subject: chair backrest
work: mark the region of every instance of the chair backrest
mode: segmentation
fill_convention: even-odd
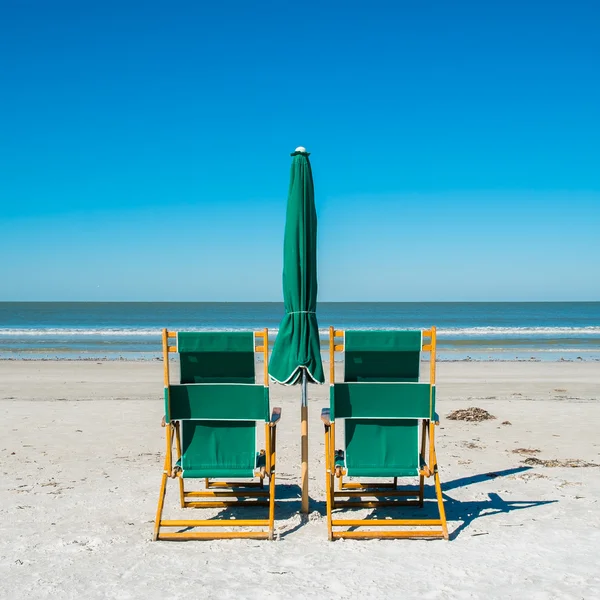
[[[345,353],[344,370],[344,382],[419,382],[422,341],[422,331],[346,331],[344,335],[344,349]]]
[[[268,389],[259,384],[181,384],[169,386],[170,401],[169,406],[169,420],[216,420],[239,421],[267,421],[269,417],[269,402]]]
[[[431,419],[435,411],[435,387],[428,383],[396,382],[385,382],[379,383],[367,382],[336,383],[331,388],[331,398],[330,407],[332,419]]]
[[[173,420],[238,421],[267,421],[269,417],[269,406],[268,379],[262,384],[256,384],[255,361],[255,352],[261,352],[267,365],[268,332],[180,332],[176,334],[165,330],[163,334],[163,348],[165,364],[165,422]],[[180,384],[170,383],[168,352],[178,352],[180,357]],[[262,346],[256,346],[255,336],[263,336]],[[177,339],[177,346],[169,346],[169,339]]]
[[[330,370],[332,380],[330,406],[331,418],[358,419],[431,419],[435,411],[435,328],[424,332],[420,330],[396,331],[362,331],[354,330],[340,331],[330,328],[330,359],[333,365],[334,351],[344,350],[344,382],[334,382],[334,368]],[[430,351],[430,383],[419,382],[422,350]],[[335,345],[335,336],[344,338],[343,345]],[[431,338],[431,343],[423,344],[424,335]]]
[[[179,332],[177,336],[177,350],[180,356],[180,383],[184,384],[193,383],[229,383],[252,384],[256,382],[255,365],[255,344],[253,332]]]

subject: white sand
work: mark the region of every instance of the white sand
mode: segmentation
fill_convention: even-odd
[[[277,509],[279,541],[150,542],[163,459],[161,363],[27,362],[0,362],[0,404],[4,418],[0,443],[0,598],[319,598],[600,598],[600,468],[525,468],[523,455],[510,452],[517,448],[536,448],[540,459],[576,458],[600,464],[600,365],[596,363],[441,363],[438,370],[438,411],[442,417],[438,452],[452,540],[327,541],[325,521],[315,512],[304,525],[299,516],[299,388],[271,387],[272,404],[284,407],[278,442],[280,504]],[[323,436],[319,415],[328,395],[327,386],[310,386],[311,507],[324,515]],[[473,406],[489,409],[498,419],[482,423],[455,422],[443,419],[451,410]],[[165,517],[180,515],[174,484],[167,498]]]

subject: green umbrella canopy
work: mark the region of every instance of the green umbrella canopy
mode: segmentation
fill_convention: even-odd
[[[293,158],[288,196],[284,242],[283,287],[285,309],[286,313],[281,322],[270,360],[269,371],[271,378],[280,383],[291,385],[297,381],[305,367],[310,381],[324,383],[324,377],[320,351],[320,343],[316,310],[317,288],[317,253],[316,249],[317,221],[314,199],[314,189],[309,154],[301,148],[291,154]]]

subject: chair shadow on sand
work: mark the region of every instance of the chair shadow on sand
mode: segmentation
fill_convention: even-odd
[[[489,492],[486,500],[459,501],[453,498],[446,492],[456,489],[461,488],[493,479],[518,474],[531,470],[531,467],[517,467],[501,471],[489,472],[461,478],[442,483],[442,492],[447,520],[451,522],[458,522],[459,524],[450,534],[449,539],[453,540],[459,535],[474,521],[479,518],[531,508],[537,507],[557,502],[557,500],[543,500],[505,501],[497,492]],[[399,518],[398,511],[405,513],[416,510],[425,518],[437,518],[437,508],[435,500],[431,495],[431,486],[426,486],[425,504],[422,508],[406,507],[378,508],[373,510],[365,521],[364,526],[368,526],[368,518],[381,519],[392,516]],[[348,530],[357,529],[353,527]]]
[[[481,517],[491,516],[502,513],[507,513],[519,510],[538,507],[558,502],[558,500],[542,500],[506,501],[497,492],[488,492],[488,499],[479,501],[457,501],[446,493],[451,490],[493,479],[513,475],[529,471],[532,467],[517,467],[502,471],[492,472],[462,478],[451,481],[442,486],[448,520],[460,522],[459,526],[450,533],[450,540],[454,539],[475,520]]]
[[[287,520],[292,518],[299,514],[301,506],[301,488],[298,484],[276,483],[276,498],[275,523]],[[258,519],[265,518],[267,507],[253,506],[250,505],[245,507],[234,506],[230,507],[225,507],[210,519],[216,521],[252,518]],[[325,502],[321,501],[317,502],[311,501],[310,506],[312,511],[316,510],[324,515],[325,512]],[[297,530],[304,525],[305,519],[299,519],[297,523],[291,528],[281,533],[282,538]],[[194,529],[193,527],[180,528],[180,531],[190,531]]]
[[[475,520],[484,517],[552,504],[558,500],[543,500],[505,501],[497,492],[489,492],[486,500],[463,501],[457,500],[448,495],[449,491],[501,477],[509,476],[529,471],[532,467],[518,467],[500,471],[490,472],[464,477],[443,483],[442,487],[447,521],[460,523],[450,534],[450,541],[459,535]],[[297,484],[277,483],[275,520],[279,522],[290,520],[299,515],[301,503],[301,487]],[[367,527],[369,518],[385,518],[401,512],[418,510],[425,518],[435,518],[436,502],[427,492],[430,486],[426,486],[426,501],[423,508],[406,507],[378,508],[373,510],[365,521]],[[259,507],[233,507],[225,508],[215,515],[214,520],[221,520],[250,517],[252,512],[257,511],[255,518],[260,518],[257,513],[268,509]],[[278,534],[283,539],[306,525],[306,518],[300,518],[288,529]],[[324,500],[311,500],[310,505],[311,514],[316,511],[323,517],[326,513],[326,504]]]

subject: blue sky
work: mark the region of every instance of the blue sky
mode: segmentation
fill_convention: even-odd
[[[304,2],[218,3],[3,1],[0,10],[0,300],[280,300],[283,230],[291,151],[300,144],[311,150],[319,223],[319,300],[600,300],[600,39],[598,2]]]

